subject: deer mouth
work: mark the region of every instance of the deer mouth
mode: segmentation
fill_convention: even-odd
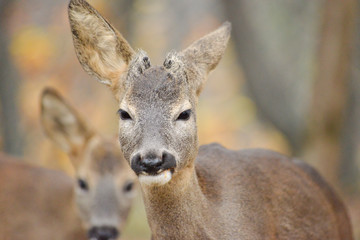
[[[172,179],[172,175],[174,171],[174,169],[159,169],[157,173],[152,173],[150,174],[146,172],[142,172],[138,175],[139,181],[141,184],[148,185],[153,185],[158,186],[163,185],[167,183]]]
[[[167,169],[159,169],[155,172],[150,172],[142,171],[139,173],[137,174],[139,175],[154,176],[161,174],[164,172],[168,171],[172,172],[170,173],[173,174],[175,170],[174,168],[169,168]]]

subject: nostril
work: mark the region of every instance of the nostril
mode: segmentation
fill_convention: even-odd
[[[163,165],[161,166],[165,169],[174,169],[176,166],[176,162],[175,157],[174,155],[167,152],[163,152],[162,156],[163,160]]]
[[[163,152],[162,157],[164,162],[174,161],[175,159],[174,155],[171,154],[167,152]]]
[[[137,163],[141,161],[141,156],[139,153],[137,154],[132,158],[132,162],[137,162]]]
[[[173,156],[170,154],[166,152],[163,152],[162,157],[162,158],[164,162],[169,161]]]
[[[163,152],[162,157],[163,161],[165,161],[167,157],[168,153],[167,152]]]
[[[131,167],[136,174],[138,174],[143,171],[141,164],[141,161],[142,159],[140,154],[136,154],[131,160]]]

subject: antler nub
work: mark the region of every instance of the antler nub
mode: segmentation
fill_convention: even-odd
[[[146,69],[150,68],[151,65],[149,57],[148,57],[146,52],[142,50],[139,50],[135,55],[131,61],[129,67],[129,73],[128,73],[131,77],[135,77],[141,74],[143,74]]]
[[[172,51],[168,53],[163,64],[164,67],[168,70],[171,75],[176,76],[182,78],[182,77],[186,77],[184,66],[184,64],[181,57],[179,53],[175,51]]]

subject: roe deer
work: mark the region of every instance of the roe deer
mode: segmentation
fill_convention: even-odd
[[[129,212],[134,194],[133,185],[136,178],[123,157],[121,151],[115,138],[103,138],[83,122],[75,110],[66,103],[54,90],[46,89],[43,93],[41,101],[43,126],[48,136],[68,154],[76,172],[76,181],[62,172],[33,166],[19,161],[10,161],[4,156],[0,156],[0,239],[19,240],[27,239],[32,240],[62,240],[67,239],[78,240],[82,239],[101,240],[117,240]]]
[[[228,150],[217,144],[211,144],[198,148],[198,142],[196,122],[196,109],[198,98],[209,72],[215,68],[224,53],[230,35],[231,23],[224,23],[221,27],[197,41],[181,52],[172,51],[167,56],[162,66],[152,66],[144,50],[134,51],[118,31],[84,0],[71,0],[69,6],[69,17],[76,54],[81,64],[86,71],[111,88],[119,104],[119,140],[124,156],[139,178],[153,240],[168,239],[242,239],[294,239],[298,240],[321,239],[352,240],[351,226],[343,203],[319,175],[316,171],[304,163],[271,151],[258,149],[235,151]]]

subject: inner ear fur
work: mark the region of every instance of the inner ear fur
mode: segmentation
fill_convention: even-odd
[[[79,153],[85,146],[89,139],[93,137],[94,133],[82,119],[76,111],[62,98],[58,92],[50,88],[46,88],[43,92],[41,98],[41,117],[42,125],[47,136],[59,147],[68,154],[72,156],[77,156]]]
[[[132,58],[134,51],[129,44],[117,30],[88,3],[83,0],[71,0],[68,7],[68,11],[73,40],[76,53],[79,61],[86,72],[96,77],[101,82],[113,88],[118,88],[120,77],[126,69]]]
[[[185,65],[185,70],[190,83],[194,85],[193,88],[196,89],[196,94],[199,95],[207,78],[208,73],[215,68],[218,64],[225,51],[228,41],[230,37],[231,29],[231,23],[225,21],[219,28],[196,41],[180,53],[182,56],[183,61]]]

